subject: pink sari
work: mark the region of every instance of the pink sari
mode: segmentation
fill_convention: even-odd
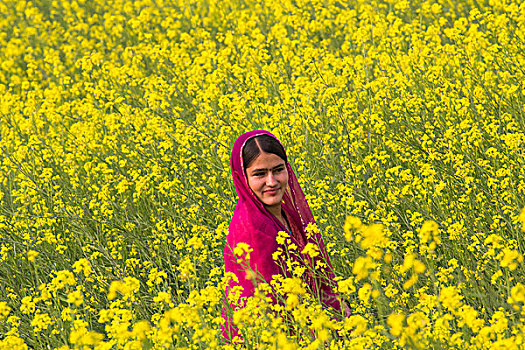
[[[236,286],[244,287],[240,297],[248,297],[254,295],[255,285],[246,275],[246,267],[238,263],[233,253],[233,249],[240,243],[247,243],[253,250],[250,254],[249,264],[251,269],[256,272],[257,279],[270,282],[274,275],[281,274],[285,276],[290,275],[273,260],[272,255],[279,247],[276,239],[278,231],[287,231],[275,216],[268,212],[249,187],[243,166],[242,151],[247,141],[251,138],[261,135],[268,135],[276,139],[271,133],[263,130],[255,130],[243,134],[235,141],[231,155],[231,169],[234,185],[239,198],[230,224],[224,252],[225,266],[225,272],[234,272],[239,282],[231,281],[226,293]],[[292,240],[298,247],[298,252],[302,251],[307,243],[313,243],[318,246],[320,254],[315,260],[324,262],[326,266],[323,271],[316,271],[315,276],[308,272],[303,275],[303,279],[321,302],[326,306],[331,307],[338,311],[342,310],[337,295],[332,291],[332,287],[329,283],[333,281],[334,275],[325,246],[320,233],[315,233],[309,239],[305,231],[307,224],[315,222],[313,216],[295,175],[288,161],[286,165],[289,175],[288,188],[283,198],[282,208],[290,224]],[[225,309],[222,314],[226,322],[223,328],[223,334],[226,339],[230,340],[237,335],[237,329],[231,320],[231,316]],[[225,307],[231,310],[231,304]],[[312,260],[305,257],[304,261]]]

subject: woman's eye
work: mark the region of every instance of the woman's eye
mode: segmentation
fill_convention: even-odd
[[[285,169],[283,168],[277,168],[279,169],[275,169],[274,173],[275,171],[275,173],[279,173],[283,171]]]

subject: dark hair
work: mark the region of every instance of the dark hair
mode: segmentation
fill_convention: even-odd
[[[262,134],[264,135],[257,136],[250,139],[246,142],[242,152],[243,162],[243,166],[246,170],[250,165],[261,152],[269,153],[274,154],[278,156],[287,162],[287,157],[284,149],[278,140],[268,135]]]

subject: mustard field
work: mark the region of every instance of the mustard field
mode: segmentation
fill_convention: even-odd
[[[0,2],[0,349],[334,349],[525,349],[525,210],[525,3],[517,0],[277,0],[135,0],[49,0]],[[224,274],[223,247],[236,198],[230,173],[230,151],[236,136],[253,129],[267,129],[283,142],[313,212],[327,247],[336,275],[338,292],[353,313],[344,319],[319,305],[304,289],[298,276],[259,285],[256,295],[232,315],[242,336],[227,344],[221,336],[223,293],[230,277]],[[270,290],[282,301],[273,304],[267,294]]]

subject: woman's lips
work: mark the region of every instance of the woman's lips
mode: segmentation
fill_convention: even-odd
[[[277,194],[279,190],[280,189],[272,189],[270,190],[265,190],[264,193],[271,195]]]

